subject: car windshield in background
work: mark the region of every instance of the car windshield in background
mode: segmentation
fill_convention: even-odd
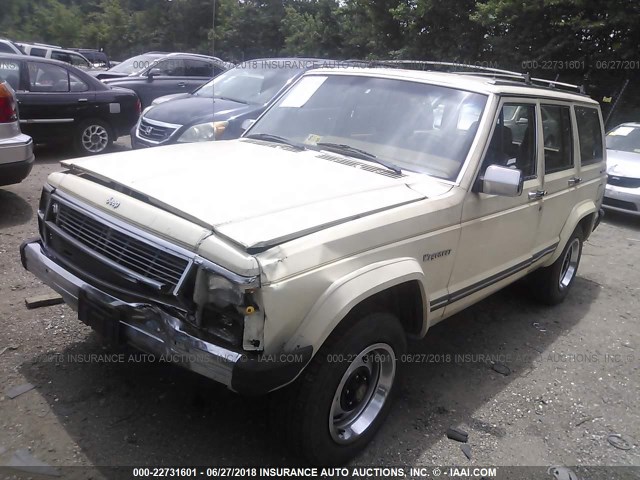
[[[145,69],[165,55],[148,54],[146,55],[141,55],[130,58],[124,61],[108,70],[111,72],[129,75],[137,73]]]
[[[640,128],[631,126],[626,126],[622,125],[622,126],[617,127],[606,136],[606,141],[607,149],[636,153],[640,153]]]
[[[302,67],[296,68],[286,64],[280,65],[276,62],[247,62],[223,73],[196,91],[193,95],[211,98],[215,95],[216,98],[223,98],[241,103],[261,105],[266,103],[292,78],[303,71]]]
[[[311,75],[301,79],[274,107],[267,111],[258,123],[250,131],[249,135],[273,135],[310,148],[322,148],[328,144],[340,145],[366,152],[378,159],[406,170],[423,173],[451,181],[456,179],[469,152],[487,99],[485,95],[444,87],[414,82],[352,75]],[[343,153],[349,156],[348,149],[342,148]]]

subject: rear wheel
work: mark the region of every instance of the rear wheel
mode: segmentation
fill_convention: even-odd
[[[75,147],[78,153],[82,155],[93,155],[102,153],[109,149],[113,142],[113,136],[111,127],[104,121],[97,119],[93,119],[82,122],[77,128],[75,138]]]
[[[567,296],[576,276],[581,256],[584,236],[580,227],[577,227],[568,241],[561,255],[553,264],[548,267],[542,268],[534,272],[531,277],[531,281],[533,285],[533,291],[537,299],[543,303],[553,305],[561,303]]]
[[[388,313],[370,313],[362,316],[348,327],[332,334],[314,358],[301,377],[291,387],[279,392],[273,405],[276,423],[273,428],[285,431],[285,439],[296,452],[314,465],[337,465],[345,463],[362,450],[373,437],[388,414],[398,389],[399,359],[406,350],[405,334],[397,318]]]

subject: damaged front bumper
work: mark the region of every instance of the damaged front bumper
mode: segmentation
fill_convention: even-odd
[[[282,355],[269,356],[232,350],[203,340],[190,332],[185,323],[153,303],[144,301],[133,303],[123,301],[93,286],[71,273],[47,256],[41,242],[37,239],[24,242],[20,248],[22,264],[29,271],[60,294],[68,305],[78,312],[79,318],[112,343],[126,343],[141,350],[164,358],[225,385],[236,392],[249,395],[263,394],[292,382],[307,364],[312,357],[312,347],[308,346]]]

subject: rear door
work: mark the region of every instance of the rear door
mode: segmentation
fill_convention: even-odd
[[[595,199],[599,208],[605,190],[606,182],[606,172],[604,142],[604,131],[602,118],[600,110],[596,105],[575,105],[574,109],[577,128],[579,145],[578,150],[580,157],[578,177],[579,181],[577,191],[577,202],[582,202],[591,199]]]
[[[540,227],[537,232],[536,243],[541,250],[551,249],[558,244],[561,232],[577,200],[577,190],[579,182],[578,159],[578,145],[574,140],[577,136],[574,114],[572,107],[569,103],[543,100],[540,103],[540,127],[542,131],[541,146],[543,153],[543,163],[541,217]]]

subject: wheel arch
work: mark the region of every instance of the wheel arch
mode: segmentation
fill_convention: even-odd
[[[559,243],[553,255],[546,261],[544,267],[553,264],[561,255],[569,239],[577,227],[581,227],[585,241],[588,239],[593,229],[594,223],[597,217],[598,208],[593,200],[588,200],[574,206],[559,236]]]
[[[355,315],[370,311],[374,307],[385,306],[393,313],[397,314],[407,335],[423,336],[426,332],[427,326],[428,298],[425,290],[424,273],[418,261],[414,258],[399,258],[369,265],[333,282],[315,303],[285,347],[285,351],[304,345],[313,345],[314,356],[330,335],[345,321]],[[409,295],[411,302],[402,302]]]

